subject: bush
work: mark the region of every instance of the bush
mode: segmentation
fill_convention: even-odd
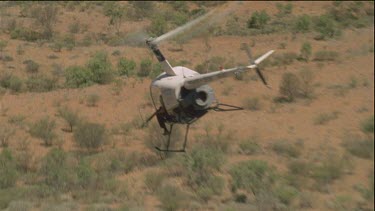
[[[344,168],[345,161],[336,157],[332,156],[325,158],[319,165],[313,167],[312,170],[311,174],[312,176],[315,180],[317,184],[317,188],[320,190],[326,188],[327,185],[331,183],[335,180],[340,178],[342,176]]]
[[[300,152],[298,148],[294,145],[293,145],[286,140],[281,140],[272,144],[272,148],[277,154],[282,155],[289,157],[291,157],[296,158],[300,156]]]
[[[348,152],[355,156],[366,159],[370,159],[374,157],[374,143],[373,139],[369,138],[363,139],[358,136],[350,135],[346,135],[343,139],[342,145]]]
[[[6,41],[0,40],[0,52],[2,52],[7,45],[9,43]]]
[[[292,160],[292,161],[288,163],[288,167],[289,171],[292,175],[296,175],[300,176],[305,177],[309,175],[310,175],[311,164],[308,163],[304,161],[298,160]]]
[[[79,66],[69,66],[65,71],[65,77],[66,81],[65,82],[66,86],[74,88],[89,86],[89,85],[93,84],[92,77],[92,72],[90,72],[87,68]]]
[[[161,187],[158,191],[157,196],[162,205],[163,209],[169,211],[177,210],[182,207],[187,199],[187,196],[178,188],[174,186],[168,185],[166,185]]]
[[[10,35],[11,39],[19,39],[32,42],[36,41],[39,39],[43,38],[43,35],[40,33],[29,29],[23,28],[16,28],[10,32]]]
[[[82,188],[86,188],[93,184],[94,180],[95,182],[96,176],[95,171],[94,171],[89,162],[83,159],[81,159],[78,165],[75,169],[75,172],[77,176],[77,181],[78,185]]]
[[[136,64],[133,60],[129,60],[125,58],[120,58],[120,59],[117,65],[119,74],[121,76],[125,75],[125,76],[129,77],[134,75],[135,73]]]
[[[4,147],[8,147],[9,143],[10,136],[11,137],[14,133],[15,131],[10,128],[11,127],[4,125],[6,124],[0,124],[0,146]]]
[[[33,18],[35,18],[37,24],[42,28],[43,32],[43,38],[48,39],[52,38],[53,34],[53,26],[54,28],[56,21],[57,23],[58,8],[53,4],[48,4],[44,6],[39,6],[35,8],[35,12],[33,14]]]
[[[50,120],[49,117],[45,117],[30,125],[30,128],[29,133],[34,137],[42,139],[44,142],[45,146],[51,146],[53,142],[56,137],[56,135],[54,131],[56,125],[54,120]]]
[[[112,66],[105,52],[99,52],[95,54],[93,58],[92,58],[88,61],[87,66],[88,69],[91,73],[91,80],[96,83],[101,84],[105,84],[110,83],[113,79],[113,73]]]
[[[309,42],[306,42],[301,46],[299,59],[303,61],[308,62],[310,57],[311,57],[312,52],[312,48]]]
[[[332,38],[336,36],[340,35],[341,32],[338,30],[334,20],[328,15],[323,14],[316,19],[315,20],[315,30],[320,33],[319,36],[315,39],[323,39]]]
[[[314,89],[313,82],[314,76],[312,72],[308,69],[303,69],[299,71],[300,85],[300,97],[308,98],[312,98],[314,94]]]
[[[260,101],[258,97],[252,97],[245,99],[244,105],[245,109],[247,109],[253,111],[259,110],[261,106]]]
[[[254,155],[256,153],[260,150],[260,146],[253,140],[255,139],[245,139],[247,140],[243,140],[239,145],[241,152],[242,153],[248,155]]]
[[[263,29],[270,19],[269,15],[265,12],[267,11],[262,10],[261,12],[255,11],[252,15],[250,19],[248,20],[247,25],[248,28]]]
[[[292,64],[298,57],[298,55],[296,53],[292,52],[287,52],[280,55],[274,55],[273,58],[272,62],[270,64],[273,66],[279,66],[284,65],[284,66]]]
[[[283,204],[290,205],[294,198],[295,199],[298,195],[298,189],[297,191],[294,187],[283,185],[275,189],[275,194]]]
[[[374,115],[372,115],[372,116],[368,118],[363,121],[362,120],[361,126],[361,130],[365,133],[374,133]]]
[[[5,149],[1,152],[0,157],[0,188],[2,189],[11,187],[15,185],[17,180],[17,176],[16,163],[12,155],[11,151],[7,150],[9,149]]]
[[[314,120],[314,124],[317,125],[321,125],[325,124],[330,121],[336,119],[338,116],[338,112],[334,112],[330,113],[322,113],[317,116]]]
[[[88,150],[92,150],[97,149],[103,145],[106,140],[105,129],[104,125],[93,123],[86,122],[79,124],[74,132],[74,139],[77,144],[81,147],[84,147],[88,149]]]
[[[29,73],[37,73],[39,69],[39,64],[35,62],[32,60],[27,60],[23,62],[26,66],[26,71]]]
[[[314,57],[314,61],[333,61],[337,60],[338,56],[339,56],[338,52],[332,51],[321,50],[316,52]]]
[[[294,24],[294,31],[296,32],[300,32],[305,33],[309,31],[311,26],[311,17],[305,14],[298,17],[297,18]]]
[[[157,15],[157,16],[153,18],[151,23],[148,29],[148,31],[153,37],[157,37],[167,32],[168,28],[167,26],[167,22],[163,16],[159,15]]]
[[[56,191],[67,191],[70,186],[74,184],[74,175],[72,171],[73,169],[69,166],[67,153],[63,149],[54,148],[47,153],[43,159],[41,168],[40,173],[43,177],[43,181],[47,186],[51,187]]]
[[[149,190],[153,193],[161,187],[162,183],[165,178],[165,175],[163,173],[152,171],[150,171],[146,173],[145,178],[145,184]]]
[[[80,23],[76,21],[74,22],[69,24],[68,29],[69,27],[69,32],[72,33],[74,33],[75,34],[80,32]]]
[[[141,77],[147,77],[150,73],[152,70],[152,61],[148,59],[143,59],[142,61],[141,59],[140,67],[137,73],[138,76]]]
[[[296,97],[298,97],[301,84],[300,80],[295,74],[291,73],[284,73],[282,77],[282,79],[281,83],[279,87],[279,93],[287,98],[287,101],[291,102],[295,100]]]
[[[11,74],[4,74],[0,79],[0,85],[5,88],[9,88],[13,92],[17,93],[21,91],[23,86],[23,81],[18,77]]]
[[[59,108],[58,111],[59,116],[63,118],[69,125],[69,131],[72,132],[73,132],[73,127],[74,127],[78,124],[80,120],[78,116],[78,113],[73,111],[66,107],[62,107],[64,108]]]
[[[29,91],[36,92],[44,92],[51,91],[55,89],[57,85],[57,78],[49,78],[43,75],[33,75],[26,80],[26,86]]]
[[[282,17],[283,17],[292,13],[293,5],[290,3],[285,4],[277,3],[276,6],[278,10],[278,12],[277,16]]]
[[[97,106],[97,102],[99,101],[100,97],[99,95],[95,94],[91,94],[87,96],[86,101],[86,105],[90,107],[94,107]]]
[[[269,190],[273,184],[275,175],[272,169],[268,166],[267,162],[259,160],[250,160],[248,161],[243,161],[238,163],[234,165],[230,168],[229,172],[232,178],[232,185],[235,190],[241,188],[253,193],[255,196],[263,190]]]

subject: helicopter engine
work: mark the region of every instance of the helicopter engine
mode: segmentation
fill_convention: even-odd
[[[183,88],[181,88],[180,98],[179,102],[179,106],[173,110],[179,122],[189,122],[194,119],[199,118],[208,112],[211,105],[215,100],[214,90],[208,85],[204,85],[194,89],[190,90]]]

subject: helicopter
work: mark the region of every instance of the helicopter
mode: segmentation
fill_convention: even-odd
[[[189,68],[181,66],[172,67],[160,50],[158,46],[160,42],[176,35],[180,33],[204,19],[211,14],[206,14],[188,23],[162,35],[156,38],[151,37],[145,40],[147,46],[153,53],[163,68],[164,72],[157,76],[150,84],[150,95],[155,112],[145,120],[143,126],[147,125],[156,115],[160,128],[164,130],[163,135],[167,136],[166,148],[163,149],[155,145],[156,150],[163,152],[185,152],[188,136],[189,129],[190,125],[201,118],[211,110],[220,112],[229,111],[243,110],[243,108],[236,106],[227,104],[219,103],[215,96],[214,89],[208,85],[209,83],[223,78],[232,76],[249,70],[254,69],[264,84],[269,87],[258,65],[264,60],[272,54],[275,50],[270,50],[258,58],[253,60],[249,46],[243,42],[242,46],[249,59],[250,64],[246,66],[240,66],[227,69],[223,69],[212,72],[201,74]],[[170,149],[171,136],[174,124],[179,124],[186,125],[186,129],[182,149]]]

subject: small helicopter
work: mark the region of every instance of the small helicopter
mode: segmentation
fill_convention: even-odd
[[[180,66],[172,67],[168,61],[161,52],[157,44],[162,41],[171,37],[198,23],[200,21],[210,15],[207,14],[156,38],[149,37],[145,42],[162,66],[164,71],[151,82],[150,89],[150,94],[155,111],[150,117],[145,120],[144,126],[156,116],[159,125],[164,131],[164,135],[168,136],[165,149],[155,146],[158,151],[165,152],[185,152],[189,129],[190,125],[205,115],[211,110],[216,111],[229,111],[242,110],[243,108],[232,105],[220,103],[216,99],[214,90],[208,84],[208,83],[252,69],[254,69],[264,84],[268,86],[266,81],[258,66],[261,62],[272,54],[274,50],[269,51],[255,60],[253,60],[249,46],[243,43],[243,48],[246,52],[250,62],[249,66],[243,66],[220,70],[203,74],[185,67]],[[182,149],[169,149],[174,124],[181,124],[186,125],[186,129]]]

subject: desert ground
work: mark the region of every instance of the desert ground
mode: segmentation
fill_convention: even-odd
[[[0,2],[0,209],[5,210],[259,210],[374,210],[374,2],[270,2],[223,2],[66,2],[55,2]],[[184,66],[202,73],[249,64],[249,60],[241,45],[247,42],[255,57],[273,49],[274,53],[259,66],[271,88],[264,86],[254,70],[210,83],[219,102],[242,106],[244,110],[229,112],[210,111],[190,127],[186,153],[160,153],[153,148],[164,144],[165,138],[155,119],[147,126],[142,126],[143,120],[154,111],[149,92],[150,83],[162,70],[155,57],[143,42],[145,38],[159,36],[213,9],[213,16],[180,35],[160,44],[159,48],[173,66]],[[184,126],[179,124],[172,136],[172,146],[178,148],[182,145]]]

